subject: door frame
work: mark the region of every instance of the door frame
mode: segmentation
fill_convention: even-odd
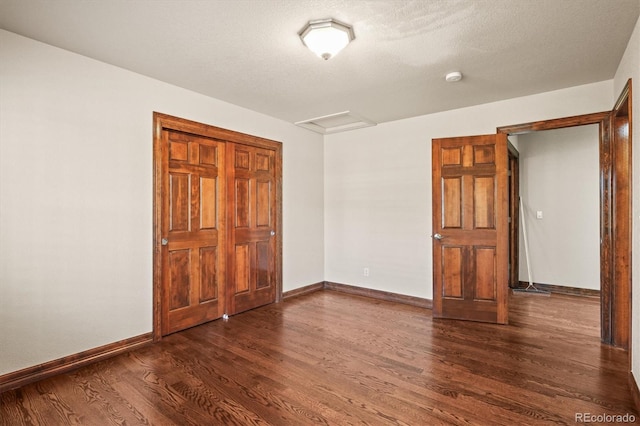
[[[165,114],[153,111],[153,292],[153,325],[152,334],[154,343],[162,339],[161,316],[162,243],[162,197],[162,151],[163,147],[162,134],[163,130],[171,130],[243,145],[275,150],[275,191],[276,215],[275,230],[276,246],[274,255],[275,267],[274,276],[276,291],[276,303],[282,301],[282,232],[283,228],[282,219],[282,143],[280,142],[213,126]],[[222,213],[226,218],[226,211]]]
[[[629,79],[612,111],[608,111],[548,120],[498,127],[497,133],[516,134],[594,124],[599,124],[600,230],[601,243],[600,247],[601,337],[602,343],[628,349],[631,330],[631,222],[632,218],[631,191],[632,180],[631,169],[631,79]],[[621,140],[623,136],[615,134],[615,112],[622,109],[626,115],[629,129],[626,140]],[[624,190],[620,185],[616,185],[616,176],[622,179]],[[625,223],[622,227],[615,225]]]
[[[509,231],[509,263],[508,284],[510,288],[517,288],[519,279],[519,223],[520,219],[519,214],[519,152],[508,139],[507,141],[508,155],[508,187],[509,221],[508,225]]]

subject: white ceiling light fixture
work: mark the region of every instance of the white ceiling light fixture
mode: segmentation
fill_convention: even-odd
[[[452,72],[448,73],[445,77],[445,80],[448,82],[457,82],[461,80],[462,78],[462,73],[458,71],[454,71],[456,72]]]
[[[351,41],[355,39],[355,35],[351,26],[347,24],[340,22],[332,18],[316,20],[309,21],[302,30],[298,33],[303,43],[307,47],[318,56],[326,60],[333,57],[348,45]]]

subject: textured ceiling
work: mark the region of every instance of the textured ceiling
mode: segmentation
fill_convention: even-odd
[[[640,12],[640,0],[181,0],[0,0],[0,28],[291,122],[348,111],[377,123],[605,80],[612,79]],[[296,34],[308,20],[331,17],[353,25],[356,38],[342,53],[327,61],[321,60],[305,48]],[[453,84],[444,82],[444,74],[454,70],[464,73],[463,81]]]

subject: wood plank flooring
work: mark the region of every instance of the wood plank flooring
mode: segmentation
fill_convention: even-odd
[[[575,424],[575,413],[622,415],[629,412],[637,417],[627,385],[627,352],[599,344],[599,299],[570,296],[511,295],[510,326],[432,319],[430,310],[328,291],[318,291],[232,317],[226,322],[219,320],[166,337],[161,342],[69,373],[0,394],[0,425],[138,425],[295,425],[318,424],[330,425],[543,424]]]

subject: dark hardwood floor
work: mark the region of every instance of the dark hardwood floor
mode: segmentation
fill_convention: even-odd
[[[106,425],[110,424],[203,425],[293,425],[316,424],[340,425],[525,424],[574,424],[576,413],[623,415],[630,412],[637,417],[627,385],[627,352],[599,344],[599,299],[573,296],[511,295],[510,326],[432,319],[430,310],[330,291],[320,291],[234,316],[227,323],[220,320],[165,337],[161,342],[72,372],[0,394],[0,425]]]

